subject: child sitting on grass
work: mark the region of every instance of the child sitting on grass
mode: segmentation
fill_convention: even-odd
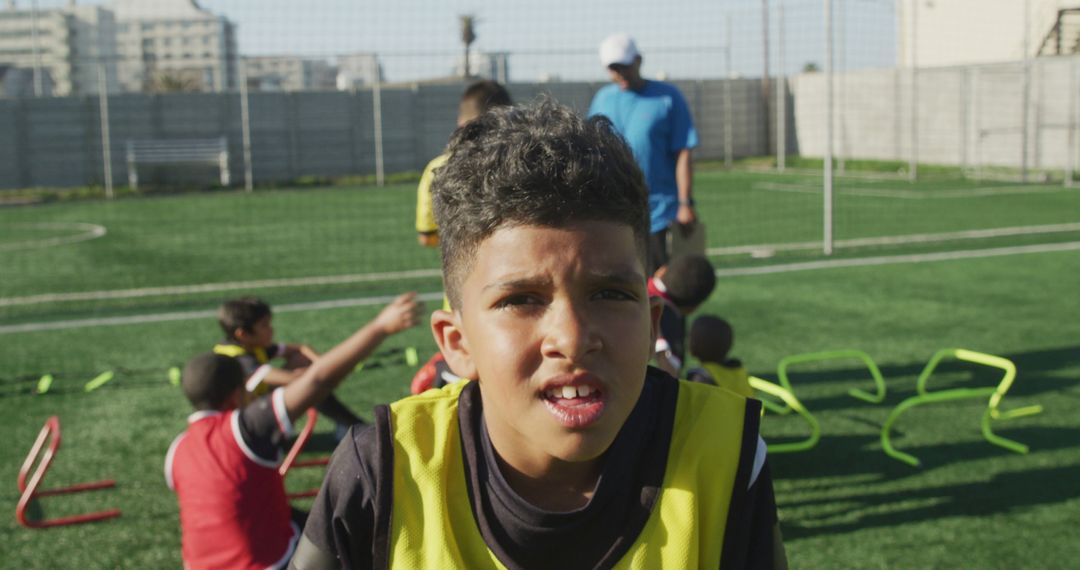
[[[373,424],[357,430],[335,452],[291,567],[304,570],[328,568],[772,568],[785,566],[769,469],[758,433],[759,403],[715,388],[679,381],[649,365],[662,306],[647,294],[645,257],[649,226],[646,186],[630,152],[605,119],[583,120],[569,109],[546,101],[530,107],[492,110],[456,132],[433,189],[441,236],[444,277],[452,310],[432,313],[431,330],[453,372],[469,379],[377,408]]]
[[[747,370],[739,360],[728,356],[734,341],[734,333],[732,327],[726,320],[710,315],[702,315],[696,319],[690,329],[689,348],[691,355],[699,360],[703,368],[694,369],[688,372],[687,378],[692,381],[720,386],[748,398],[753,397],[753,391],[749,383],[749,376]]]
[[[182,375],[182,389],[196,411],[188,417],[188,429],[174,440],[166,456],[165,474],[168,485],[177,493],[182,534],[182,555],[185,568],[283,568],[294,551],[306,514],[290,508],[278,466],[293,421],[326,398],[358,362],[370,354],[386,337],[417,324],[419,308],[412,293],[398,297],[372,321],[313,363],[297,378],[244,406],[250,396],[244,387],[245,373],[238,359],[210,352],[195,357],[186,365]]]
[[[284,386],[299,377],[320,355],[309,346],[274,342],[273,316],[270,305],[258,298],[248,296],[227,301],[218,310],[218,322],[225,335],[225,340],[212,348],[214,353],[235,358],[241,365],[246,378],[245,387],[255,396],[266,394],[273,388]],[[331,394],[316,406],[317,411],[336,422],[336,438],[341,439],[348,427],[363,421]],[[284,365],[280,368],[272,366],[269,362],[276,358],[284,359]]]

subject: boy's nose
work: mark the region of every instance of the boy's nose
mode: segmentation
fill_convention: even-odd
[[[546,332],[542,346],[542,351],[545,357],[552,358],[561,358],[576,362],[588,354],[599,350],[603,345],[602,340],[590,323],[585,310],[570,303],[553,303],[549,309],[545,319]]]

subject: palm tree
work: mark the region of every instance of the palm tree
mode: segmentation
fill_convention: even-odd
[[[463,77],[467,79],[470,75],[470,45],[477,39],[475,34],[474,25],[477,19],[472,15],[460,15],[461,34],[461,38],[464,45],[464,60]]]

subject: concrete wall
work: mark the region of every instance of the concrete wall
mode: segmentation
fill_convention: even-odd
[[[284,182],[303,176],[336,176],[375,173],[373,99],[370,89],[353,92],[327,92],[250,93],[250,106],[253,167],[256,183]],[[0,189],[37,186],[62,187],[104,183],[98,98],[94,97],[0,100]],[[126,184],[125,143],[130,139],[228,138],[233,181],[243,180],[243,157],[240,97],[236,94],[191,93],[162,95],[126,94],[110,96],[109,104],[114,184]],[[384,87],[381,92],[385,172],[417,171],[442,151],[455,125],[457,106],[463,84]],[[703,159],[724,158],[724,84],[723,80],[678,82],[694,114],[702,143],[695,155]],[[760,82],[744,79],[731,82],[733,151],[735,157],[765,154]],[[511,84],[510,91],[516,102],[528,102],[544,92],[584,113],[596,90],[603,84],[596,83]],[[200,179],[210,182],[216,179],[211,165]],[[183,176],[183,167],[171,167],[169,176]]]
[[[858,71],[836,76],[834,91],[834,152],[845,157],[906,161],[916,151],[919,163],[949,164],[973,168],[984,166],[1020,167],[1022,163],[1024,69],[1021,62],[919,70],[917,77],[917,145],[912,146],[911,77],[907,70],[898,69]],[[1029,168],[1064,169],[1068,156],[1068,129],[1071,105],[1077,105],[1079,96],[1070,84],[1072,74],[1080,75],[1080,58],[1073,56],[1032,60],[1030,75],[1027,154]],[[797,75],[792,81],[795,128],[801,155],[821,156],[825,153],[826,85],[823,73]]]

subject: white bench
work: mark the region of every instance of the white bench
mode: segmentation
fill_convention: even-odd
[[[220,171],[220,182],[222,186],[230,186],[228,145],[225,137],[211,139],[139,140],[127,140],[126,156],[129,186],[134,190],[138,188],[138,164],[218,164]]]

